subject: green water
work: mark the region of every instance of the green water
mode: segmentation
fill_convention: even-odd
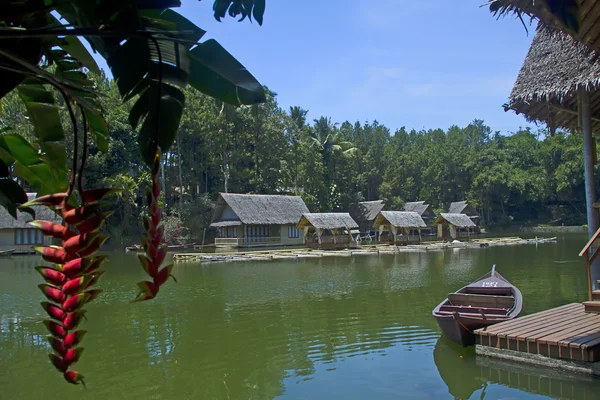
[[[87,376],[88,391],[66,384],[48,362],[38,285],[42,278],[32,269],[39,261],[34,257],[15,257],[0,260],[0,398],[7,399],[297,399],[453,399],[533,399],[554,398],[593,399],[600,390],[600,381],[476,357],[471,349],[459,348],[443,338],[430,312],[446,294],[486,273],[494,262],[501,273],[520,288],[524,296],[526,314],[586,298],[585,266],[576,254],[585,243],[584,235],[563,235],[556,244],[512,246],[413,253],[262,262],[245,262],[207,265],[179,264],[174,271],[179,283],[169,283],[153,303],[131,304],[135,283],[144,276],[133,254],[113,253],[103,280],[104,294],[89,307],[83,356],[76,368]]]

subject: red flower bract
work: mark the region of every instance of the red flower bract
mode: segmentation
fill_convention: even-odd
[[[160,186],[159,175],[160,159],[157,152],[152,168],[152,188],[147,190],[146,196],[150,213],[149,217],[144,218],[144,226],[146,234],[141,241],[145,254],[138,257],[144,270],[153,281],[144,281],[137,283],[140,290],[137,295],[135,301],[142,301],[154,299],[158,292],[160,287],[171,277],[175,280],[171,273],[174,264],[168,265],[161,269],[160,267],[165,258],[166,252],[165,246],[161,246],[163,235],[163,229],[161,225],[161,212],[158,203],[158,197],[160,194]]]
[[[82,340],[86,332],[82,330],[74,331],[83,319],[85,311],[81,308],[95,299],[102,291],[94,287],[103,273],[99,268],[107,257],[94,255],[101,247],[108,236],[97,233],[102,224],[110,214],[101,210],[102,206],[99,201],[108,194],[115,193],[114,189],[103,188],[87,190],[80,194],[85,203],[78,208],[68,204],[71,195],[62,193],[40,197],[23,205],[23,207],[34,205],[44,205],[61,212],[64,221],[62,225],[47,221],[31,221],[31,225],[39,229],[46,235],[61,241],[61,246],[44,246],[35,248],[45,260],[56,266],[41,266],[36,268],[48,284],[38,285],[48,300],[41,305],[52,319],[43,321],[51,335],[48,342],[55,353],[49,355],[51,362],[63,375],[67,382],[75,384],[83,383],[83,376],[77,372],[68,369],[78,361],[83,351],[83,347],[76,347]],[[76,224],[77,231],[71,229],[72,224]]]

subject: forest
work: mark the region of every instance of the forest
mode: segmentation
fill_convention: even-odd
[[[389,210],[400,209],[405,201],[423,200],[432,204],[437,213],[447,208],[450,202],[466,199],[481,212],[483,224],[491,228],[542,223],[576,225],[585,223],[582,135],[557,131],[552,137],[543,128],[536,132],[527,129],[512,133],[494,131],[481,120],[475,119],[469,125],[416,131],[403,128],[393,131],[378,122],[337,122],[326,116],[310,120],[306,109],[296,106],[285,109],[278,104],[276,93],[266,87],[267,101],[262,104],[236,108],[190,89],[185,90],[186,104],[174,145],[164,158],[162,167],[164,195],[162,203],[166,210],[165,233],[167,241],[199,241],[210,223],[212,207],[220,192],[300,195],[312,212],[346,211],[351,203],[366,200],[384,199]],[[148,212],[144,204],[144,190],[149,184],[149,175],[144,167],[137,143],[137,134],[127,119],[133,102],[122,103],[116,84],[105,76],[95,78],[110,131],[109,150],[104,154],[92,145],[88,159],[86,181],[90,187],[106,184],[123,189],[109,224],[114,243],[135,241],[140,232],[141,217]],[[11,126],[13,130],[27,138],[33,137],[26,109],[15,93],[3,98],[0,126]],[[65,113],[63,117],[66,126],[69,117]],[[310,110],[312,115],[318,115],[318,110]]]

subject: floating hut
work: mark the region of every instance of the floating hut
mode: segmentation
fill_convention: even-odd
[[[592,132],[600,130],[600,65],[596,54],[583,44],[574,40],[568,34],[546,28],[538,29],[505,107],[506,111],[511,110],[526,117],[529,121],[545,123],[549,127],[550,135],[554,134],[556,128],[562,128],[575,133],[583,133],[583,144],[588,238],[592,238],[599,226],[598,212],[594,207],[596,189],[594,175],[594,169],[596,162],[596,147]],[[593,288],[598,288],[597,282],[600,278],[600,259],[596,259],[591,267],[591,284]],[[591,6],[596,3],[588,0],[585,6]]]
[[[297,225],[298,230],[303,230],[304,245],[308,247],[353,247],[356,243],[351,234],[352,229],[358,229],[358,224],[352,218],[349,213],[304,213]]]
[[[447,213],[442,213],[435,219],[434,225],[437,226],[438,234],[438,239],[445,239],[469,238],[471,230],[476,224],[465,214]]]
[[[349,210],[350,215],[358,224],[360,233],[368,233],[372,230],[375,220],[384,207],[384,200],[376,200],[374,201],[365,201],[350,205]]]
[[[381,211],[377,217],[374,224],[379,230],[379,239],[381,243],[400,244],[417,244],[421,242],[421,229],[426,228],[426,224],[419,214],[415,212],[399,211]]]
[[[435,230],[433,225],[437,216],[433,210],[433,208],[430,204],[426,204],[425,201],[416,201],[414,202],[406,202],[403,208],[403,211],[412,212],[416,212],[422,218],[426,225],[426,227],[421,229],[421,235],[435,235]]]
[[[54,244],[52,239],[43,235],[41,231],[28,224],[34,218],[29,214],[21,211],[17,211],[17,219],[11,216],[3,206],[0,210],[0,251],[15,249],[14,254],[26,254],[35,253],[31,246],[37,246]],[[60,224],[62,222],[60,217],[47,207],[37,206],[33,206],[37,220],[45,220]],[[32,200],[37,197],[37,193],[27,193],[28,200]]]
[[[240,194],[221,193],[218,200],[213,216],[211,227],[219,229],[219,236],[215,240],[215,247],[256,247],[294,245],[302,245],[303,239],[295,225],[302,215],[309,212],[303,200],[297,196]]]
[[[453,214],[464,214],[468,216],[472,220],[475,225],[470,232],[472,234],[477,232],[477,225],[478,221],[481,217],[479,213],[465,200],[465,201],[452,202],[449,207],[448,213]]]

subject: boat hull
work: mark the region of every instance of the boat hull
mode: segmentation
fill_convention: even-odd
[[[451,303],[448,297],[436,307],[432,312],[442,332],[452,340],[464,346],[475,345],[474,330],[516,318],[522,310],[522,295],[518,288],[513,285],[494,270],[452,294],[454,296]],[[462,302],[465,298],[460,296],[472,296],[467,303]],[[512,303],[507,304],[505,299],[512,299]],[[470,302],[475,300],[478,304]],[[484,299],[485,303],[479,303]]]
[[[481,328],[512,319],[511,318],[488,320],[483,320],[479,318],[470,318],[462,316],[457,317],[450,315],[438,315],[434,314],[434,316],[438,325],[444,334],[453,341],[463,346],[470,346],[475,344],[475,336],[473,331]]]

